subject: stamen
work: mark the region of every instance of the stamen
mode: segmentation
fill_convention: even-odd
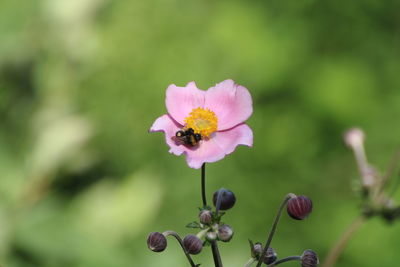
[[[217,131],[218,120],[214,112],[208,109],[204,109],[199,107],[192,110],[188,117],[185,118],[186,127],[188,128],[192,128],[193,129],[195,133],[199,134],[203,137],[208,138],[213,132]]]

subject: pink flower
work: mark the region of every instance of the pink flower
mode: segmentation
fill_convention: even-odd
[[[184,87],[179,87],[175,85],[171,85],[167,88],[166,97],[166,105],[168,113],[163,115],[156,120],[150,129],[150,132],[164,132],[165,136],[166,142],[170,148],[169,152],[178,155],[185,154],[188,165],[192,168],[200,168],[204,162],[214,162],[222,159],[228,154],[232,153],[238,145],[245,145],[251,147],[253,143],[253,134],[251,129],[244,122],[249,118],[252,113],[252,99],[250,93],[245,87],[235,84],[233,80],[226,80],[210,88],[206,92],[197,88],[195,82],[190,82]]]

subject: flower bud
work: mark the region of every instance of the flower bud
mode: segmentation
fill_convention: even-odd
[[[256,243],[255,243],[252,249],[252,255],[253,255],[257,258],[261,255],[263,248],[262,249],[262,244],[258,242]]]
[[[268,265],[276,261],[277,259],[277,255],[273,248],[269,247],[267,250],[263,260],[264,263]],[[263,248],[261,243],[257,242],[252,247],[252,257],[256,258],[258,260],[260,257],[263,251]],[[251,244],[252,244],[251,240],[250,243]]]
[[[354,148],[362,146],[364,142],[365,136],[363,131],[359,128],[350,128],[344,135],[344,140],[347,146],[351,147],[349,148]]]
[[[228,242],[232,239],[233,235],[233,230],[229,225],[223,224],[218,228],[218,232],[217,235],[220,241],[224,242]]]
[[[209,231],[211,232],[207,232],[206,237],[207,240],[209,241],[213,241],[217,239],[217,233],[213,231]]]
[[[276,261],[277,259],[277,255],[275,251],[272,247],[268,247],[267,252],[263,260],[264,263],[268,265]]]
[[[304,196],[297,196],[290,199],[287,204],[287,211],[290,216],[294,219],[298,220],[302,220],[304,219],[311,213],[312,209],[312,202],[308,197]]]
[[[302,267],[315,267],[319,264],[319,260],[317,254],[312,250],[309,249],[304,251],[301,257],[301,263]]]
[[[183,244],[186,250],[189,254],[191,254],[195,255],[200,253],[203,247],[203,242],[195,235],[191,235],[192,234],[185,236],[185,238],[183,240]]]
[[[209,210],[202,210],[199,215],[199,219],[202,224],[206,224],[207,225],[211,223],[212,221],[212,212]]]
[[[229,190],[222,188],[221,189],[215,192],[213,196],[213,202],[215,207],[217,204],[217,200],[219,192],[221,191],[221,199],[220,210],[227,210],[233,207],[236,201],[236,198],[233,192]]]
[[[147,242],[148,248],[154,252],[160,252],[164,251],[167,246],[167,241],[164,235],[158,232],[154,232],[150,233],[147,239]]]

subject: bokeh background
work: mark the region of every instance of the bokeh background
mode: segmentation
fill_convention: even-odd
[[[241,147],[223,160],[207,166],[207,182],[208,198],[220,187],[230,188],[237,196],[237,203],[224,220],[235,228],[235,235],[231,243],[220,245],[223,261],[227,267],[243,266],[249,257],[248,239],[264,242],[279,203],[288,192],[308,195],[314,200],[314,212],[308,220],[297,222],[284,215],[272,245],[281,257],[300,253],[307,248],[314,248],[323,260],[332,244],[359,212],[358,175],[352,154],[342,143],[344,129],[357,125],[367,132],[367,149],[370,160],[383,172],[400,142],[400,2],[396,0],[271,0],[265,1],[213,0],[151,0],[147,1],[85,0],[1,0],[0,5],[0,262],[4,267],[121,266],[187,266],[186,258],[172,238],[165,253],[155,254],[146,249],[146,236],[151,231],[175,230],[183,236],[194,231],[184,226],[195,219],[200,205],[200,171],[188,168],[183,157],[170,155],[161,133],[148,134],[148,129],[156,118],[165,112],[164,100],[166,87],[172,83],[182,86],[194,79],[199,88],[206,89],[225,79],[231,78],[251,91],[254,102],[254,114],[248,122],[254,132],[254,148]],[[337,266],[398,266],[398,249],[400,245],[400,223],[388,224],[377,218],[364,225],[351,241]],[[204,266],[213,266],[209,248],[194,259]],[[297,262],[285,266],[298,266]]]

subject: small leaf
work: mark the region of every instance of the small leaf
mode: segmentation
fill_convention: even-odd
[[[186,225],[187,228],[201,228],[200,224],[198,222],[194,221],[195,222],[192,222]]]
[[[254,246],[254,244],[249,238],[248,240],[250,245],[251,255],[254,259],[255,258],[254,249],[253,250]]]

